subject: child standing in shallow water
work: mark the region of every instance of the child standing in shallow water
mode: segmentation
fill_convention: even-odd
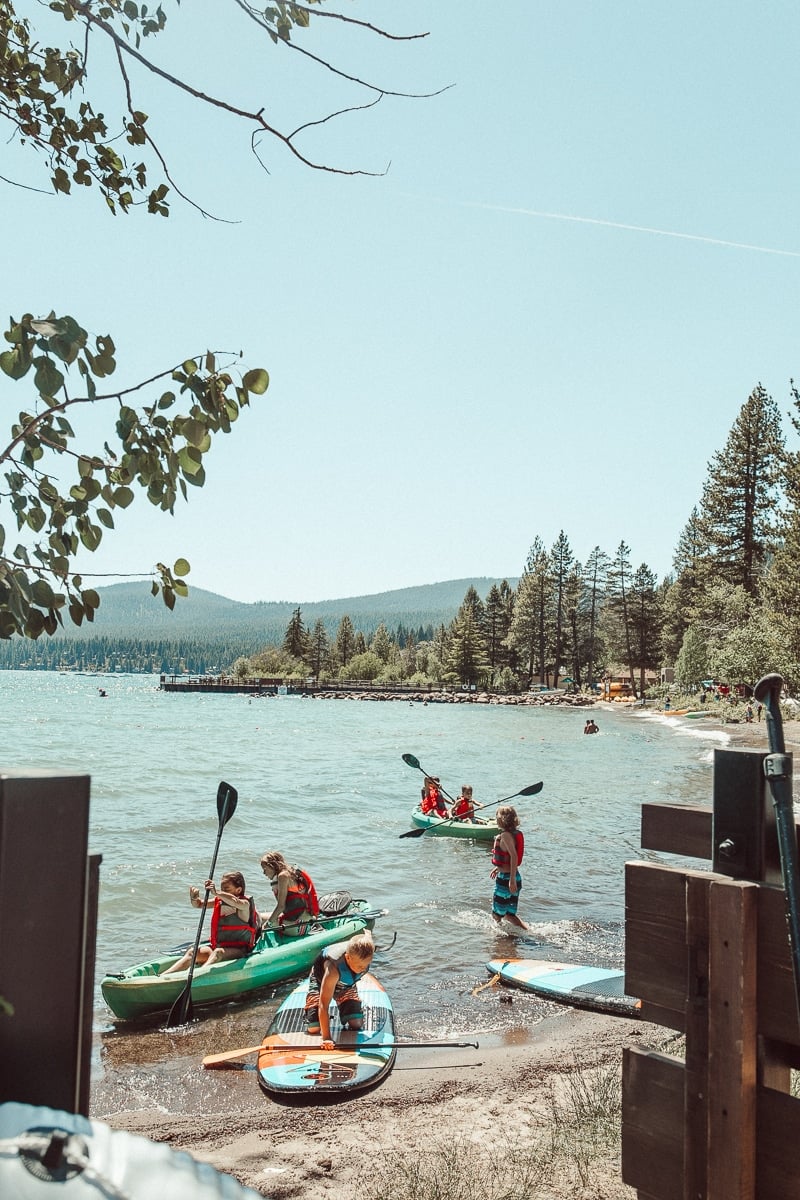
[[[524,836],[519,828],[519,818],[513,806],[502,806],[497,809],[496,819],[500,832],[494,839],[492,859],[494,868],[491,873],[495,886],[492,904],[492,916],[498,924],[504,919],[522,930],[529,928],[517,915],[518,900],[522,884],[519,868],[524,852]]]

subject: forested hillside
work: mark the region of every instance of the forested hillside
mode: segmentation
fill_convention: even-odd
[[[241,603],[195,587],[169,611],[159,598],[152,597],[149,582],[121,583],[97,590],[102,602],[93,623],[67,627],[51,638],[42,637],[35,641],[19,638],[0,642],[0,668],[59,668],[169,672],[186,670],[192,673],[226,670],[240,656],[249,656],[269,645],[281,645],[293,612],[300,607],[307,626],[321,619],[329,635],[334,636],[342,617],[347,613],[368,639],[383,622],[390,630],[411,630],[418,639],[451,622],[470,586],[483,598],[499,580],[480,578],[442,582],[370,595],[308,603],[288,602]]]

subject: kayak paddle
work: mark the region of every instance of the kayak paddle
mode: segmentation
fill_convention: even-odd
[[[792,790],[792,756],[786,754],[780,703],[783,678],[778,674],[770,674],[758,681],[753,692],[754,698],[765,706],[767,731],[770,753],[764,760],[764,772],[770,787],[775,815],[785,899],[786,913],[798,1015],[800,1020],[800,875]]]
[[[196,958],[201,938],[207,903],[211,889],[206,888],[203,902],[201,906],[201,914],[184,988],[172,1005],[165,1026],[170,1028],[186,1024],[191,1018],[193,1010],[191,998],[191,988]],[[207,878],[213,880],[222,833],[225,825],[234,812],[238,801],[238,791],[226,782],[220,782],[217,793],[217,807],[219,822],[217,837],[210,869]]]
[[[421,771],[427,777],[432,777],[420,764],[418,759],[414,755],[406,753],[401,756],[404,762],[413,768]],[[446,798],[453,802],[453,798],[440,784],[439,789]]]
[[[475,805],[475,811],[493,808],[519,796],[523,797],[537,794],[543,789],[543,780],[522,789],[516,793],[486,805]],[[451,817],[438,822],[433,826],[416,828],[399,835],[399,839],[408,838],[419,838],[431,829],[438,829],[445,825],[457,822],[460,819]]]
[[[466,1041],[396,1041],[394,1042],[367,1042],[338,1045],[332,1050],[325,1051],[308,1044],[292,1044],[268,1046],[259,1045],[206,1056],[202,1061],[202,1066],[206,1069],[215,1069],[224,1067],[228,1062],[260,1052],[269,1053],[278,1053],[304,1051],[309,1053],[332,1054],[352,1053],[373,1048],[379,1049],[426,1048],[461,1048],[468,1047],[479,1049],[479,1043]]]

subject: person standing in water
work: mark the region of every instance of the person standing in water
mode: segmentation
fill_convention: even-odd
[[[491,875],[495,882],[492,906],[492,917],[499,924],[503,919],[523,930],[529,927],[517,916],[517,910],[522,881],[519,869],[524,853],[524,836],[519,828],[519,818],[513,806],[502,806],[497,809],[496,819],[500,832],[494,839],[492,858],[493,868]]]

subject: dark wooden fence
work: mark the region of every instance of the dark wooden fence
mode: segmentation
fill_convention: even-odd
[[[644,1018],[685,1034],[685,1056],[628,1048],[623,1062],[622,1179],[636,1190],[639,1200],[800,1200],[800,1100],[791,1094],[792,1070],[800,1067],[800,1035],[774,816],[763,772],[764,753],[716,750],[713,806],[643,805],[641,840],[643,848],[712,862],[713,871],[641,861],[626,865],[626,991],[641,998]]]

